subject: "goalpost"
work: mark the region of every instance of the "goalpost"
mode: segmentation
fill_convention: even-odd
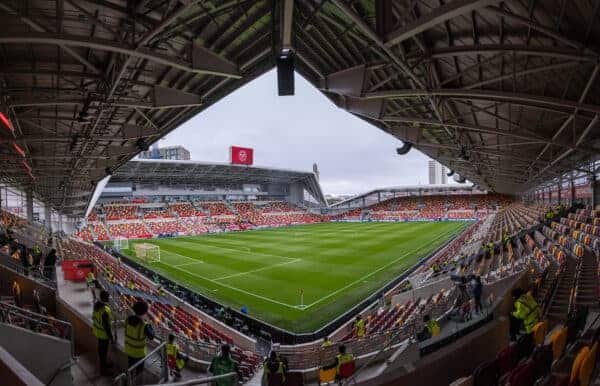
[[[134,247],[136,257],[148,263],[156,262],[160,261],[160,246],[148,243],[136,243]]]
[[[120,237],[113,240],[113,247],[119,251],[126,250],[124,249],[129,249],[129,239]]]

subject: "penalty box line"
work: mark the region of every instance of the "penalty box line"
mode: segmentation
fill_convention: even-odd
[[[433,239],[430,243],[423,245],[415,249],[404,254],[374,271],[371,272],[354,281],[343,287],[319,299],[314,302],[307,305],[300,305],[296,307],[303,310],[309,308],[339,293],[368,278],[393,264],[394,264],[408,255],[418,251],[438,240],[442,237],[454,232],[458,228],[454,228],[451,230],[443,233],[437,237]]]
[[[283,306],[289,308],[294,309],[298,309],[298,306],[292,305],[273,299],[260,295],[232,286],[219,282],[214,279],[211,279],[188,271],[183,269],[176,266],[168,266],[185,273],[190,275],[226,288],[260,299],[266,301]]]
[[[271,265],[252,270],[237,273],[220,277],[214,279],[212,280],[218,281],[230,278],[237,277],[252,273],[259,272],[286,265],[296,263],[302,260],[303,259],[297,258],[290,261],[288,261],[281,263]]]

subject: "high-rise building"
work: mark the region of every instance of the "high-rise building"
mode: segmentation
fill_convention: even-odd
[[[445,184],[444,185],[448,183],[447,170],[444,166],[440,164],[440,177],[441,184]]]
[[[447,184],[448,182],[446,172],[446,168],[435,160],[428,160],[428,164],[429,184]]]
[[[429,184],[436,184],[437,176],[436,169],[436,164],[437,162],[433,160],[429,160],[428,162],[429,180]]]
[[[169,146],[167,147],[161,147],[163,148],[154,147],[148,151],[144,151],[139,154],[139,159],[157,159],[180,160],[190,160],[190,152],[182,146]]]

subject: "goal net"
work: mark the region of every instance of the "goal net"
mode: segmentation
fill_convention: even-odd
[[[129,240],[126,238],[118,238],[113,240],[113,247],[118,250],[121,251],[127,249],[129,249]]]
[[[160,261],[160,247],[157,245],[146,243],[136,243],[134,247],[136,257],[146,262],[153,262]]]

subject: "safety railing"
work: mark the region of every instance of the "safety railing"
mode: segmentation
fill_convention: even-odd
[[[208,384],[215,382],[220,382],[217,384],[225,384],[224,380],[229,380],[231,385],[238,385],[238,374],[234,372],[225,374],[214,376],[195,379],[177,382],[171,383],[164,383],[152,385],[147,386],[190,386]]]
[[[0,251],[0,264],[24,276],[27,276],[51,288],[56,288],[56,282],[54,276],[54,269],[45,272],[41,269],[33,269],[25,268],[22,263],[18,260],[14,259],[2,251]]]
[[[64,339],[69,341],[71,346],[71,356],[74,357],[74,342],[72,325],[68,322],[56,319],[52,317],[26,310],[10,304],[0,302],[0,321],[9,324],[28,329],[35,332]]]
[[[168,380],[168,373],[166,347],[166,342],[163,341],[143,358],[141,359],[130,367],[124,372],[114,378],[113,385],[118,386],[135,386],[143,384],[148,384],[148,382],[138,383],[138,378],[144,378],[143,372],[146,371],[156,378],[155,383],[165,384],[163,382]]]

